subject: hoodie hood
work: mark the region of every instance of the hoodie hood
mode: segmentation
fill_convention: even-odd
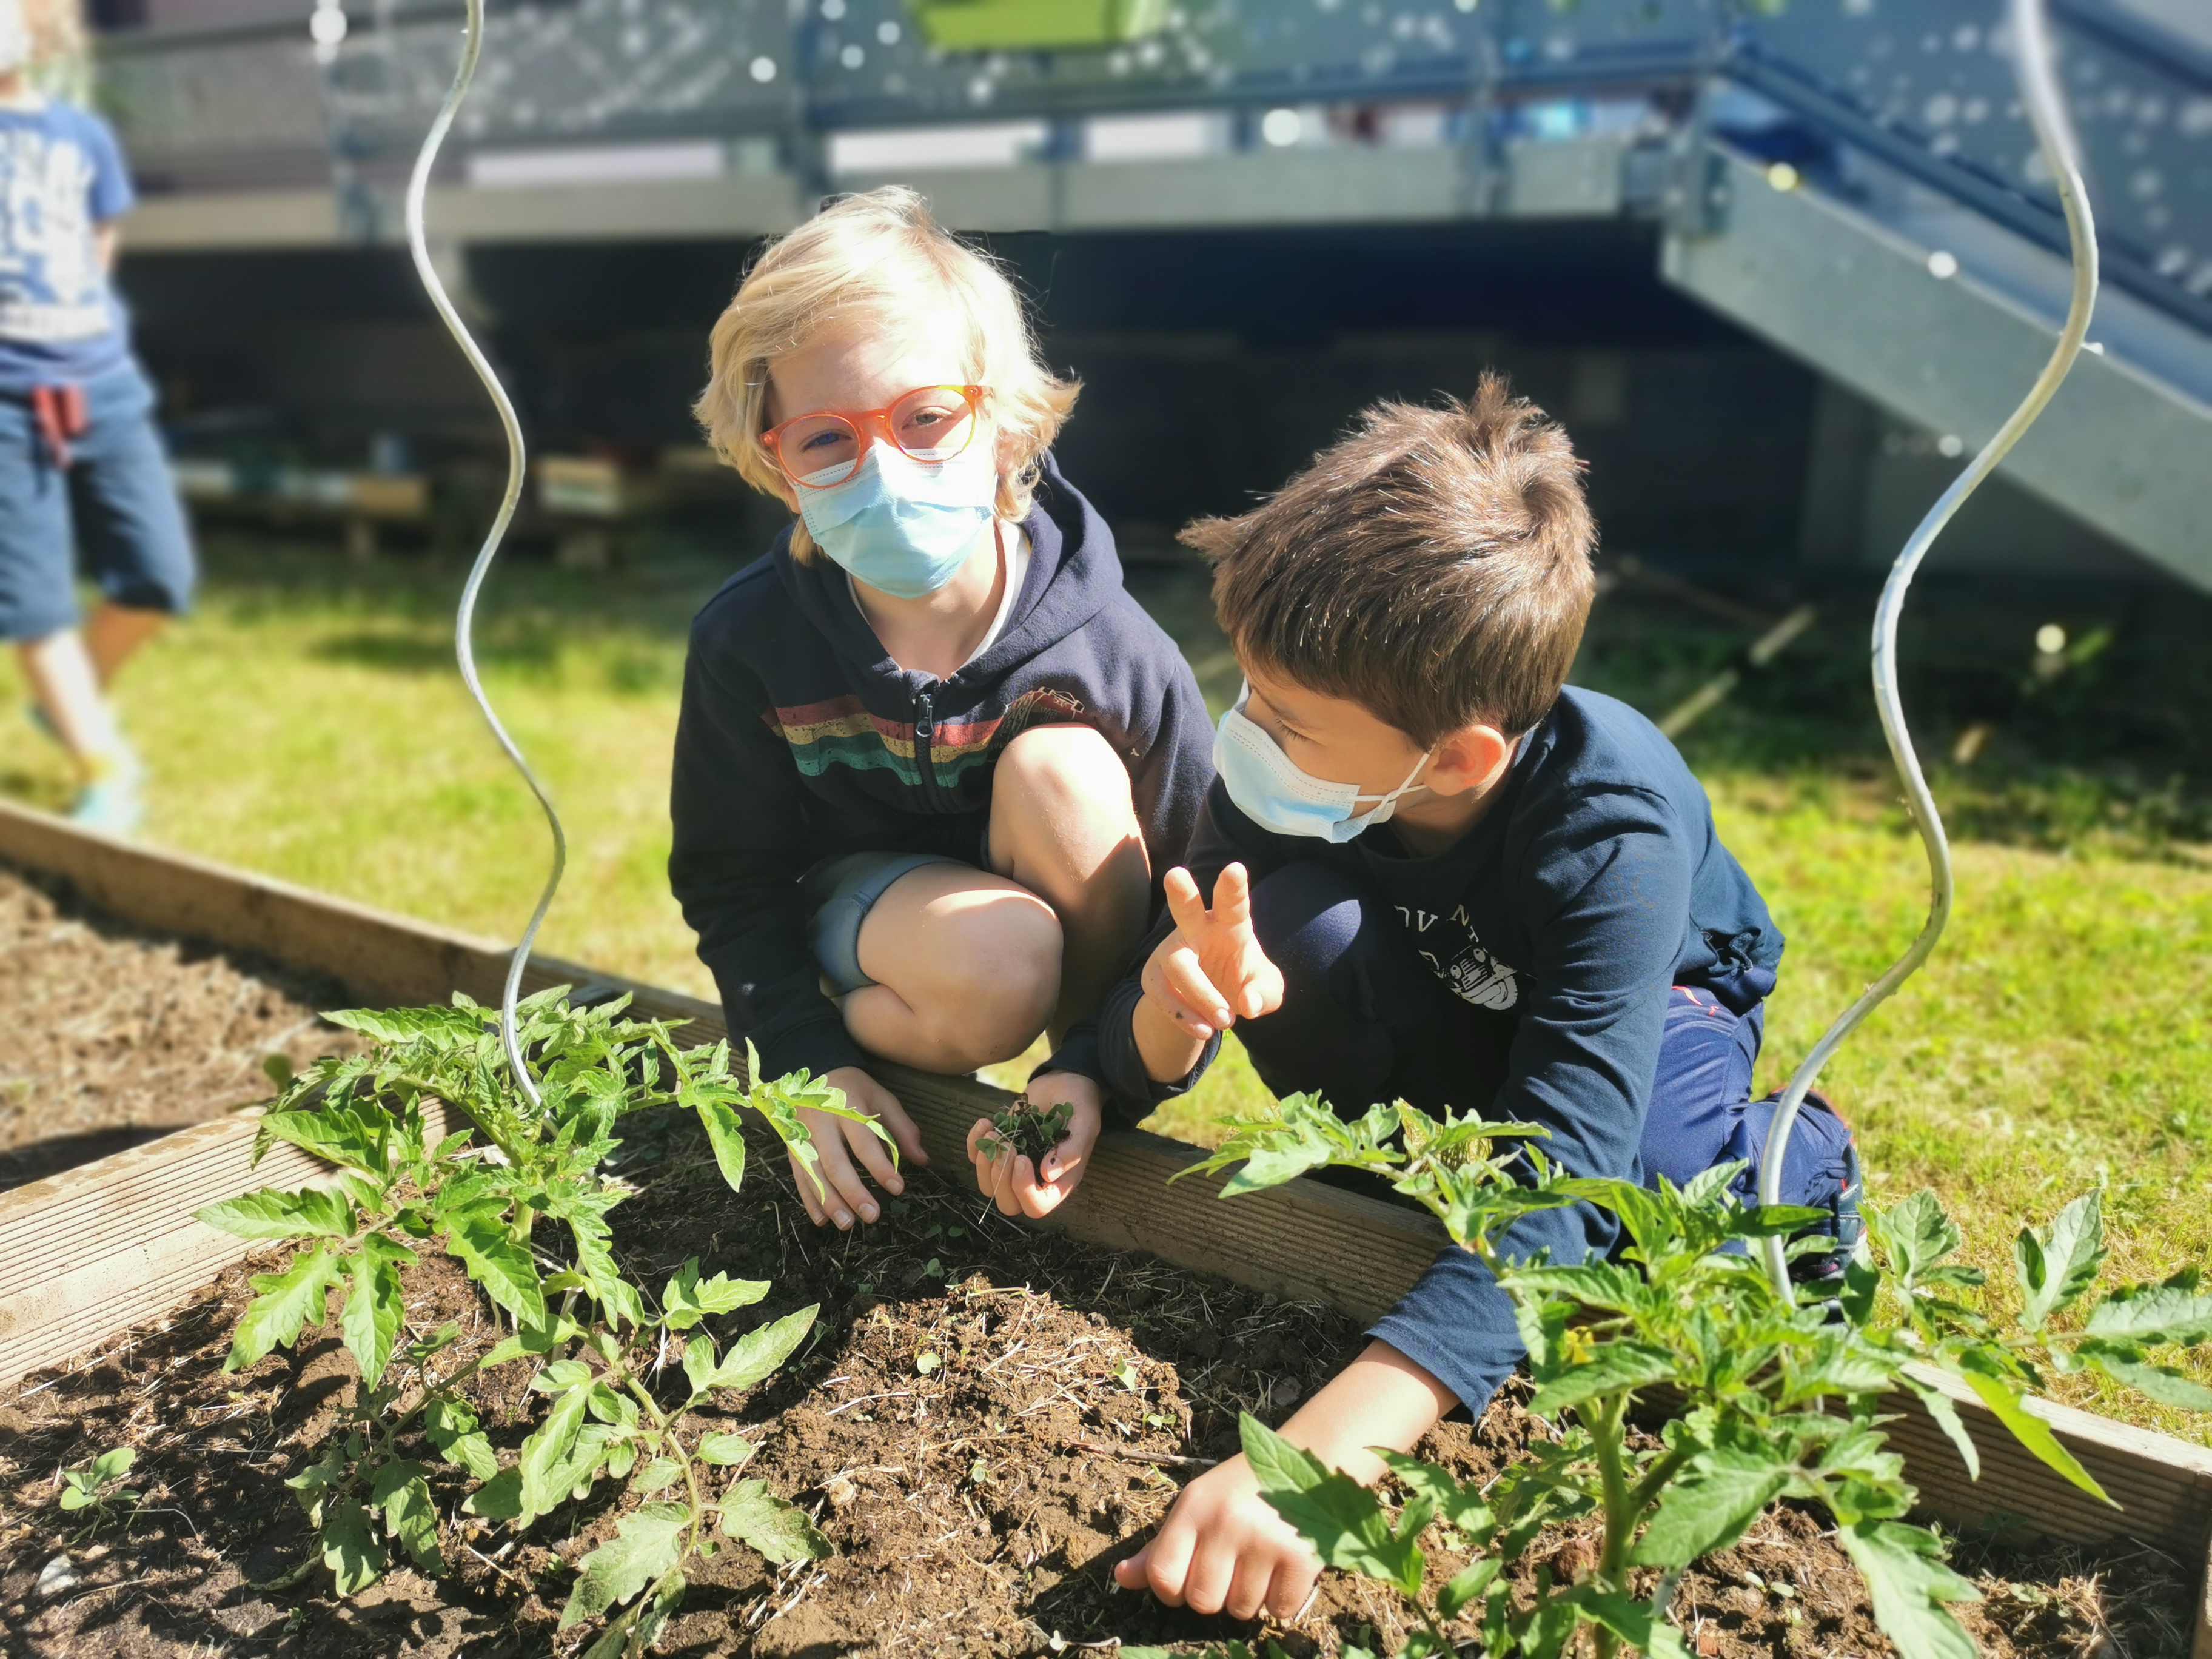
[[[1004,631],[990,647],[944,683],[956,687],[985,683],[1075,634],[1103,611],[1121,592],[1122,573],[1111,532],[1086,498],[1065,479],[1052,455],[1044,456],[1030,510],[1020,526],[1031,544],[1031,561]],[[891,660],[854,600],[846,570],[823,556],[802,563],[792,555],[787,526],[773,543],[769,555],[778,581],[793,605],[850,668],[917,686],[934,684],[930,676],[902,669]]]

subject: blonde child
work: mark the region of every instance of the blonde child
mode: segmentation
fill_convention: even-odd
[[[1079,391],[1041,366],[1012,288],[992,262],[934,225],[919,196],[895,186],[841,200],[762,254],[712,332],[712,375],[697,411],[722,458],[795,515],[769,550],[733,575],[696,617],[690,641],[673,769],[672,881],[736,1031],[749,1034],[771,1077],[803,1066],[836,1084],[917,1163],[927,1161],[913,1122],[868,1067],[872,1055],[940,1073],[963,1073],[1019,1055],[1041,1033],[1074,1039],[1030,1085],[1032,1099],[1073,1107],[1070,1135],[1038,1169],[1027,1158],[998,1159],[996,1193],[1009,1206],[1042,1216],[1071,1189],[1098,1130],[1101,1096],[1079,1048],[1102,994],[1120,976],[1158,902],[1155,875],[1182,854],[1212,775],[1210,723],[1194,678],[1170,641],[1125,593],[1110,532],[1048,454]],[[866,1178],[894,1194],[903,1185],[883,1144],[862,1125],[810,1114],[827,1193],[799,1184],[812,1219],[845,1228],[880,1213]]]

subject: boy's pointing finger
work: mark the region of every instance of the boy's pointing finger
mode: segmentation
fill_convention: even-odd
[[[1164,878],[1163,891],[1170,915],[1187,938],[1195,938],[1205,927],[1209,917],[1194,879],[1185,866],[1171,867]]]

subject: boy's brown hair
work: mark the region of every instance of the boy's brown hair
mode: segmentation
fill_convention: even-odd
[[[1356,702],[1425,748],[1449,731],[1480,722],[1516,736],[1540,722],[1557,700],[1578,647],[1595,591],[1591,559],[1596,532],[1583,495],[1581,463],[1563,429],[1495,374],[1485,374],[1473,399],[1432,407],[1386,401],[1366,410],[1357,430],[1320,454],[1265,505],[1240,517],[1198,520],[1180,538],[1213,562],[1216,609],[1240,657],[1313,690]]]

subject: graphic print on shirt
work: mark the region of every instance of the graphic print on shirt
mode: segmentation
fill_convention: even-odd
[[[40,343],[98,337],[113,326],[104,274],[99,266],[90,214],[90,193],[95,172],[93,158],[68,136],[37,128],[0,129],[0,338]]]
[[[1516,970],[1488,951],[1477,936],[1464,906],[1458,907],[1447,917],[1407,906],[1397,906],[1396,910],[1425,963],[1460,999],[1497,1012],[1512,1010],[1519,1000]]]

